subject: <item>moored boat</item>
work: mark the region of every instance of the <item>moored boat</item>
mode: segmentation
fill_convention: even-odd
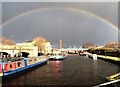
[[[0,76],[6,76],[17,73],[18,72],[25,70],[29,68],[31,68],[44,63],[47,62],[48,58],[48,56],[38,56],[40,57],[30,58],[23,58],[19,60],[12,61],[8,61],[2,62],[4,61],[0,62]]]
[[[91,59],[97,60],[97,54],[89,54],[88,57],[93,58]]]
[[[62,60],[66,58],[67,56],[63,54],[54,54],[56,55],[51,55],[49,59],[52,60]]]
[[[80,52],[79,55],[82,56],[87,56],[88,52]]]
[[[81,56],[84,56],[95,59],[96,61],[97,57],[97,54],[93,54],[88,52],[83,52],[78,54]]]

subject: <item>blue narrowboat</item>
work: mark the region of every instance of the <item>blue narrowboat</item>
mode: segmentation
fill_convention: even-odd
[[[30,58],[22,58],[21,60],[11,61],[4,62],[0,62],[0,76],[6,76],[17,73],[18,72],[31,68],[44,63],[47,62],[48,58],[48,56],[38,56],[40,57]]]

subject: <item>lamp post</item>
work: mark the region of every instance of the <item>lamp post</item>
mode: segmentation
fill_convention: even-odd
[[[16,48],[17,47],[13,47],[13,58],[14,56],[14,52]]]
[[[2,51],[3,47],[3,46],[2,42],[1,45],[1,59],[3,55]]]
[[[14,57],[14,51],[15,47],[13,45],[13,53],[12,57]],[[11,40],[13,40],[13,35],[11,35]]]
[[[19,56],[22,57],[21,48],[22,48],[21,45],[19,49],[20,53]]]
[[[11,35],[11,39],[13,42],[13,35]]]
[[[38,47],[38,57],[39,55],[39,45]]]

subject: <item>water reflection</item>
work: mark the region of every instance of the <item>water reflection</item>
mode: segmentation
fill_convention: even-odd
[[[94,74],[97,75],[97,67],[98,63],[97,65],[97,60],[93,60],[93,64]]]
[[[52,74],[51,75],[52,77],[50,78],[53,78],[55,83],[58,84],[59,84],[58,81],[59,83],[62,77],[61,73],[62,71],[62,61],[60,60],[56,60],[58,61],[49,61],[49,64],[51,71]]]
[[[98,76],[97,72],[98,74],[98,68],[97,70],[98,66],[98,60],[94,59],[96,60],[93,59],[93,75],[94,81],[98,80],[97,81],[99,80]]]

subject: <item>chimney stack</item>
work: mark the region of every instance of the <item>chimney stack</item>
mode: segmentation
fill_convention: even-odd
[[[62,40],[60,40],[59,46],[60,44],[60,49],[62,49]]]

